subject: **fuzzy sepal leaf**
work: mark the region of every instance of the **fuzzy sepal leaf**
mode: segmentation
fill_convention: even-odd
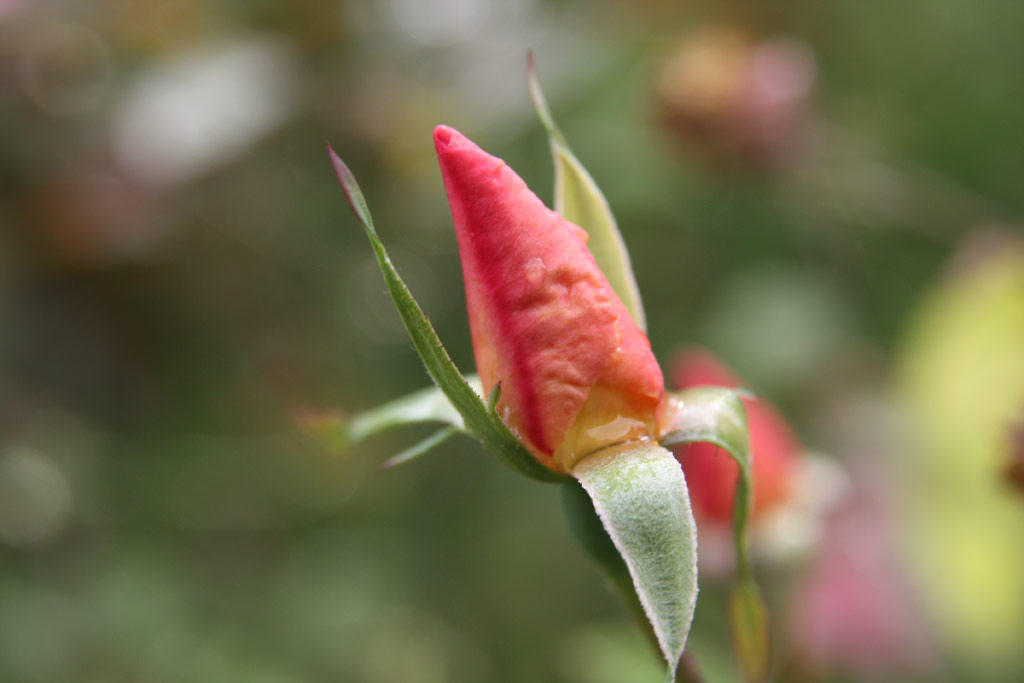
[[[577,541],[587,554],[601,566],[617,588],[629,590],[630,595],[625,597],[635,597],[628,568],[597,514],[594,504],[585,490],[576,482],[569,481],[562,488],[562,504],[570,530]]]
[[[670,452],[652,443],[632,442],[607,448],[584,458],[574,468],[572,473],[590,497],[598,517],[629,571],[635,591],[654,632],[672,678],[686,644],[697,596],[696,531],[684,475],[678,463]]]
[[[659,444],[666,447],[697,442],[710,442],[728,452],[739,465],[739,476],[736,486],[733,515],[733,531],[738,578],[730,600],[730,618],[736,655],[747,681],[754,683],[767,679],[770,663],[770,627],[767,609],[758,591],[748,556],[748,519],[753,503],[752,465],[746,411],[741,399],[749,395],[748,391],[714,387],[699,387],[670,394],[669,407]]]
[[[741,573],[748,571],[746,554],[748,517],[752,506],[752,472],[746,411],[741,399],[742,394],[735,390],[717,387],[699,387],[670,394],[668,411],[658,443],[667,448],[687,443],[706,442],[714,444],[729,453],[739,465],[740,473],[734,501],[733,527],[738,566]]]

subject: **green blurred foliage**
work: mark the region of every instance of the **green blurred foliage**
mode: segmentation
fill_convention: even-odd
[[[124,681],[581,682],[658,680],[657,660],[595,568],[570,539],[556,491],[498,467],[469,440],[452,439],[430,457],[383,474],[375,466],[418,436],[399,434],[344,453],[326,452],[297,431],[294,418],[313,408],[355,412],[427,384],[386,293],[370,251],[333,178],[323,143],[329,140],[358,175],[389,251],[463,371],[473,370],[456,249],[430,137],[432,124],[448,122],[508,162],[550,202],[551,156],[525,91],[525,51],[532,46],[549,101],[566,136],[607,196],[631,251],[656,353],[666,362],[680,344],[706,343],[784,409],[809,446],[892,482],[903,524],[936,534],[899,547],[916,576],[939,664],[898,680],[1020,680],[1022,653],[976,643],[986,624],[1020,629],[1021,606],[1000,622],[983,608],[1012,598],[985,577],[1024,575],[1019,553],[1008,552],[997,571],[980,559],[961,583],[927,565],[951,550],[935,521],[957,517],[1009,552],[1018,541],[1022,500],[987,490],[974,471],[970,495],[998,506],[1002,527],[957,515],[966,504],[952,464],[964,453],[935,442],[988,450],[971,460],[999,463],[1003,420],[1024,417],[1024,398],[1009,385],[997,406],[971,400],[969,412],[934,400],[964,385],[948,371],[950,353],[963,377],[1011,378],[1024,346],[994,346],[955,296],[929,295],[969,235],[993,225],[1019,245],[1024,169],[1021,140],[1024,4],[948,1],[887,3],[708,0],[699,3],[556,0],[128,1],[7,0],[0,10],[0,680],[24,683]],[[755,107],[689,128],[669,126],[658,78],[669,57],[709,26],[738,31],[752,44],[786,35],[813,56],[813,87],[794,115],[795,137],[770,148],[714,147],[708,129],[741,138],[767,114]],[[766,599],[777,622],[778,674],[786,680],[893,680],[893,674],[835,669],[787,638],[786,606],[801,577],[798,563],[763,568]],[[724,587],[709,577],[702,588],[690,647],[711,681],[732,680]],[[1022,303],[1011,298],[981,315],[996,339]]]

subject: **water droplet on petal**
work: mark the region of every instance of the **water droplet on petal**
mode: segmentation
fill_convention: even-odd
[[[540,287],[544,281],[547,269],[545,264],[542,258],[536,257],[531,259],[525,264],[523,273],[527,283],[531,287]]]

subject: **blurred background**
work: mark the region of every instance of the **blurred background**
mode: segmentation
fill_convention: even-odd
[[[324,147],[328,140],[356,172],[395,262],[462,369],[473,369],[456,247],[431,139],[432,125],[448,122],[512,165],[546,202],[551,200],[552,159],[525,92],[525,53],[532,47],[550,104],[574,150],[608,196],[631,252],[656,354],[668,369],[678,349],[701,344],[779,408],[814,462],[828,464],[830,497],[808,514],[802,547],[763,555],[758,570],[775,622],[778,681],[1019,681],[1024,675],[1024,355],[1024,75],[1024,4],[954,0],[866,2],[581,0],[0,0],[0,680],[16,683],[327,681],[401,683],[550,681],[608,683],[661,680],[656,657],[566,528],[557,491],[505,470],[469,439],[456,438],[414,464],[380,473],[376,465],[420,436],[414,428],[350,449],[328,447],[296,427],[300,415],[356,412],[428,384],[330,169]],[[728,577],[707,571],[689,646],[709,681],[735,681],[723,597]],[[789,487],[794,501],[818,489],[812,482]]]

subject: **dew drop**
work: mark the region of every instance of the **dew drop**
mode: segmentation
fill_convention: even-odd
[[[535,288],[540,286],[543,282],[546,274],[547,269],[543,259],[539,257],[531,258],[525,265],[523,272],[525,278],[528,285]]]

